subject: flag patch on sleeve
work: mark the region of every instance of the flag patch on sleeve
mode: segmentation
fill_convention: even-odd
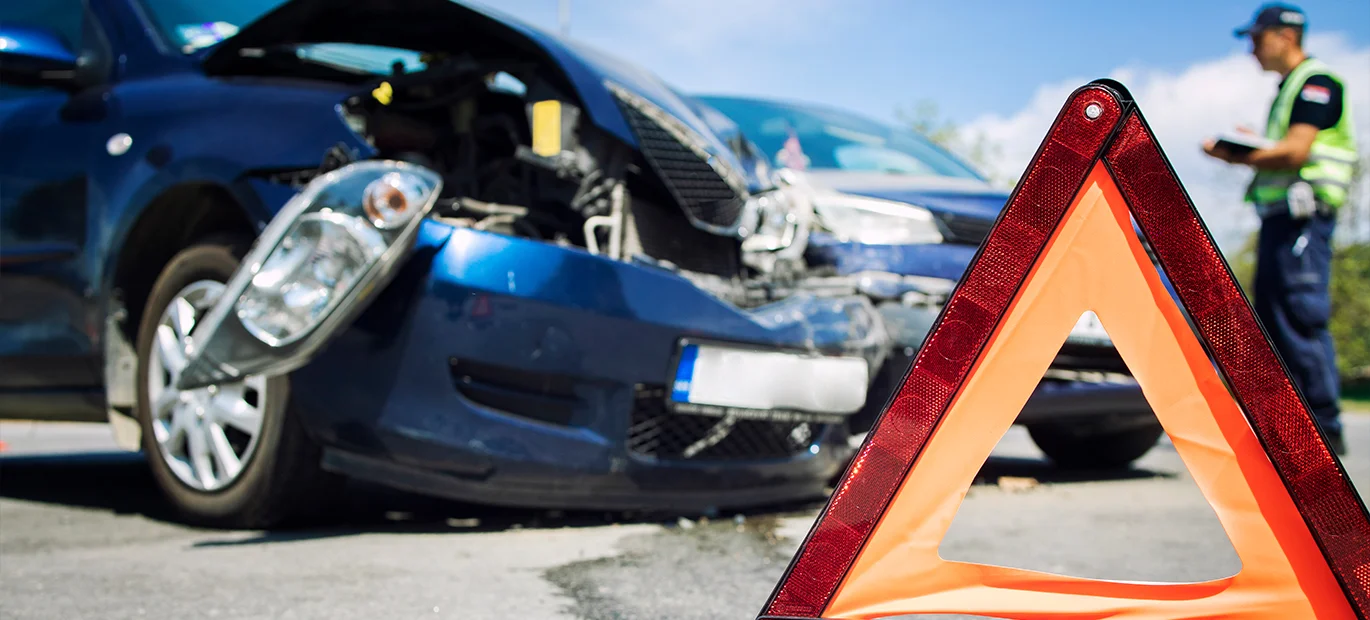
[[[1330,102],[1331,93],[1329,88],[1323,86],[1313,85],[1305,85],[1302,90],[1300,96],[1302,99],[1313,103],[1326,104]]]

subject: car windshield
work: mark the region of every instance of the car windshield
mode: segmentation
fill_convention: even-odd
[[[699,98],[732,119],[749,139],[778,167],[880,172],[898,174],[983,179],[974,169],[914,131],[884,124],[856,115],[830,109],[743,98],[702,96]]]
[[[148,16],[165,40],[188,53],[214,44],[233,35],[242,27],[256,20],[283,4],[287,0],[142,0]]]
[[[164,39],[187,54],[216,44],[236,34],[239,29],[257,20],[286,2],[286,0],[141,0],[150,18]],[[381,74],[393,73],[395,63],[402,63],[405,72],[419,69],[424,66],[417,51],[363,45],[334,43],[319,43],[297,46],[296,55],[311,61],[330,65],[349,70]]]

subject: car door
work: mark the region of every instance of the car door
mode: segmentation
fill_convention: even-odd
[[[96,150],[105,150],[100,133],[109,115],[102,87],[26,86],[0,83],[0,417],[52,417],[44,411],[53,400],[94,405],[102,383],[97,342],[99,321],[85,259],[90,235],[88,170]],[[47,0],[32,3],[0,2],[0,26],[42,26],[60,32],[71,48],[93,66],[107,66],[99,55],[109,48],[82,0]]]

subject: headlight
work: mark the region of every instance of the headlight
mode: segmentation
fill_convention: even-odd
[[[429,210],[442,181],[430,170],[398,162],[362,162],[334,171],[297,196],[283,212],[293,207],[300,211],[263,261],[253,266],[251,279],[235,304],[237,317],[252,335],[275,348],[288,344],[311,331],[354,290],[406,228],[415,223],[415,215]],[[271,239],[265,231],[262,239]]]
[[[845,240],[877,245],[942,243],[943,237],[932,213],[924,208],[904,203],[839,193],[824,193],[814,198],[814,206],[818,215],[831,231]]]
[[[374,227],[381,229],[393,229],[402,226],[420,206],[425,196],[432,189],[425,186],[424,180],[414,175],[397,172],[391,172],[372,182],[365,189],[362,200],[362,208]]]
[[[813,213],[810,188],[795,178],[777,175],[776,189],[749,197],[743,212],[743,263],[766,273],[772,272],[780,262],[792,263],[802,261],[812,227]]]
[[[809,206],[802,196],[785,187],[777,190],[751,196],[745,208],[743,221],[751,226],[740,231],[744,236],[743,248],[749,251],[772,252],[790,248],[794,243],[806,241],[800,238],[807,230]]]
[[[312,213],[302,217],[297,225],[281,242],[254,277],[237,306],[238,317],[249,331],[264,342],[277,346],[290,342],[318,322],[358,282],[368,266],[380,257],[387,245],[377,232],[355,218],[335,213]]]
[[[313,179],[275,215],[229,281],[222,296],[193,329],[187,348],[187,364],[177,381],[182,390],[259,374],[276,375],[302,366],[366,307],[370,294],[387,286],[413,244],[424,217],[434,207],[442,187],[442,178],[432,170],[406,162],[370,160],[351,163]]]

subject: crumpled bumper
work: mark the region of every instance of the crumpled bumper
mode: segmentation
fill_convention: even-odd
[[[349,329],[336,336],[314,361],[292,374],[292,396],[310,431],[326,446],[325,465],[334,470],[403,488],[484,503],[617,509],[685,509],[733,506],[822,497],[825,482],[841,468],[849,451],[844,424],[721,418],[673,413],[666,406],[682,340],[725,342],[765,350],[785,350],[866,358],[874,376],[889,346],[880,319],[866,297],[798,297],[757,309],[741,310],[706,294],[686,280],[663,269],[600,258],[579,250],[427,222],[420,231],[413,253],[391,283]]]

